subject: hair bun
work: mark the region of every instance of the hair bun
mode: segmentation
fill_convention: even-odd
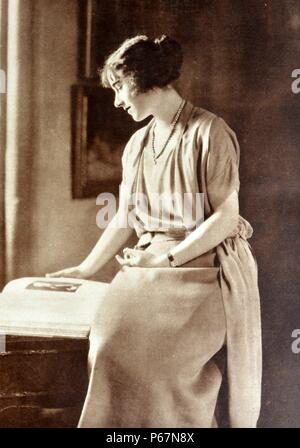
[[[183,56],[181,46],[176,40],[166,35],[162,35],[161,37],[154,40],[154,44],[155,43],[158,49],[160,54],[160,58],[164,65],[167,78],[169,78],[169,82],[176,80],[180,75],[180,71],[182,64],[183,60]]]
[[[175,52],[175,53],[179,51],[181,54],[181,47],[179,43],[174,39],[166,35],[162,35],[161,37],[154,40],[154,42],[159,48],[162,52],[166,54]]]

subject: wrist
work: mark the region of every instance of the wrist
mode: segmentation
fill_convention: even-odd
[[[93,275],[95,273],[88,265],[83,262],[79,266],[78,264],[78,268],[82,275],[85,276],[89,277]]]
[[[158,266],[163,267],[168,267],[170,266],[168,256],[168,254],[165,254],[158,256]]]
[[[177,267],[178,265],[172,253],[170,252],[168,252],[167,255],[168,262],[170,267]]]

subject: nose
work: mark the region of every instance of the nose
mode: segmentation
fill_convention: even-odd
[[[119,97],[118,93],[115,93],[114,107],[115,106],[117,108],[121,107],[123,104],[123,102]]]

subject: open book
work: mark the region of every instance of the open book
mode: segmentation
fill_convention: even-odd
[[[107,283],[86,280],[67,278],[26,277],[14,280],[7,284],[0,295],[0,334],[13,335],[42,336],[53,336],[83,338],[88,336],[92,320],[108,286]]]

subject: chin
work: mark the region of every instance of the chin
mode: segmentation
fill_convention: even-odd
[[[130,114],[131,118],[136,122],[142,121],[143,117],[142,119],[141,117],[134,114]]]
[[[131,117],[132,117],[134,121],[139,122],[140,122],[146,119],[149,115],[142,115],[132,114]]]

